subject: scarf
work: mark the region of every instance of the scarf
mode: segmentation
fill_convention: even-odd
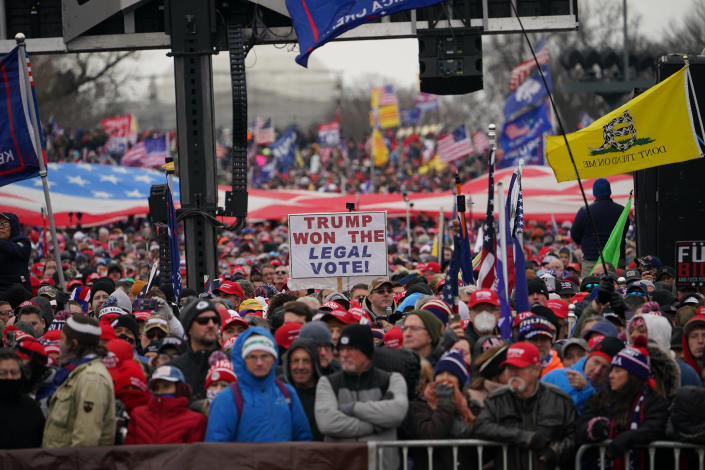
[[[644,470],[646,461],[645,454],[642,450],[636,451],[630,451],[630,465],[629,469],[625,469],[625,460],[622,454],[606,465],[606,468],[632,470]],[[644,421],[646,395],[648,388],[645,388],[635,399],[632,406],[629,430],[636,430]],[[613,419],[610,419],[609,439],[614,439],[620,434],[615,428]]]
[[[74,360],[66,364],[61,368],[57,370],[56,374],[54,376],[53,383],[56,391],[66,380],[72,371],[76,369],[77,367],[98,357],[97,354],[88,354],[82,358]]]

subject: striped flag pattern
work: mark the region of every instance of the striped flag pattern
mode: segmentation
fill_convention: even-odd
[[[521,63],[512,70],[510,78],[510,87],[509,85],[510,92],[513,92],[528,76],[535,67],[536,66],[536,62],[533,57],[526,60]],[[535,54],[536,52],[536,57],[540,65],[543,65],[549,62],[549,54],[546,45],[545,37],[542,37],[540,41],[536,45]]]
[[[468,155],[470,155],[473,151],[472,141],[464,124],[458,127],[450,134],[444,135],[438,140],[437,149],[437,153],[441,162],[451,162]]]
[[[255,122],[254,137],[254,141],[255,145],[270,145],[274,143],[275,139],[273,124],[271,118],[264,119],[260,117],[257,117]]]
[[[481,253],[481,258],[478,276],[478,287],[492,289],[496,281],[496,258],[495,254],[496,244],[496,240],[494,224],[494,180],[495,150],[492,148],[490,158],[488,184],[488,194],[487,213],[486,218],[482,227],[483,231],[483,239]]]

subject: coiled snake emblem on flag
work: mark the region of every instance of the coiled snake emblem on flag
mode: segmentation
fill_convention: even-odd
[[[595,152],[606,150],[610,148],[620,151],[625,151],[635,144],[637,136],[633,120],[628,110],[625,110],[623,115],[614,119],[604,126],[603,129],[604,144],[598,148],[588,148]],[[614,140],[617,137],[622,137],[631,135],[630,139],[618,142]],[[621,124],[629,124],[618,129],[614,127]]]

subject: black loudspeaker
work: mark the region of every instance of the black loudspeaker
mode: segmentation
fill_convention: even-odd
[[[702,181],[702,177],[705,173],[705,157],[684,162],[641,170],[634,173],[636,227],[637,231],[637,248],[638,256],[657,255],[664,265],[675,267],[675,241],[704,240],[703,226],[705,219],[705,186]],[[705,110],[705,56],[689,56],[690,69],[701,115]],[[658,59],[658,83],[678,71],[684,64],[681,55],[669,55]],[[691,99],[691,108],[697,135],[701,134],[696,109],[695,100]],[[701,151],[705,149],[701,142]]]
[[[482,39],[481,32],[468,29],[456,29],[431,29],[418,31],[420,82],[420,91],[440,95],[447,95],[464,94],[483,89]]]
[[[162,223],[166,224],[168,222],[167,207],[167,185],[163,184],[158,185],[152,185],[150,191],[148,202],[149,206],[149,217],[152,223]]]

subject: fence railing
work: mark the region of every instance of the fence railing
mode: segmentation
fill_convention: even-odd
[[[673,469],[676,470],[680,468],[681,454],[683,450],[692,450],[696,452],[698,456],[698,470],[705,470],[705,445],[700,445],[670,441],[655,441],[646,446],[637,448],[637,449],[646,450],[648,454],[650,470],[657,470],[656,463],[656,453],[658,449],[671,449],[673,453]],[[584,444],[577,450],[575,458],[575,470],[582,470],[582,460],[586,452],[593,448],[598,448],[600,463],[600,470],[604,470],[607,458],[606,455],[606,449],[611,441],[608,440],[597,443],[591,444]],[[625,468],[630,468],[631,451],[627,451],[624,456]]]
[[[502,465],[503,470],[508,470],[507,458],[508,456],[508,444],[491,441],[471,439],[445,439],[441,440],[375,441],[368,441],[369,470],[384,470],[382,466],[383,462],[383,450],[391,448],[401,449],[402,465],[403,470],[408,470],[409,466],[409,448],[426,448],[427,455],[428,469],[433,470],[433,452],[439,448],[451,448],[453,463],[451,468],[454,469],[458,468],[458,454],[459,448],[475,448],[477,452],[478,468],[482,468],[483,464],[484,450],[486,447],[501,448],[502,454]]]

